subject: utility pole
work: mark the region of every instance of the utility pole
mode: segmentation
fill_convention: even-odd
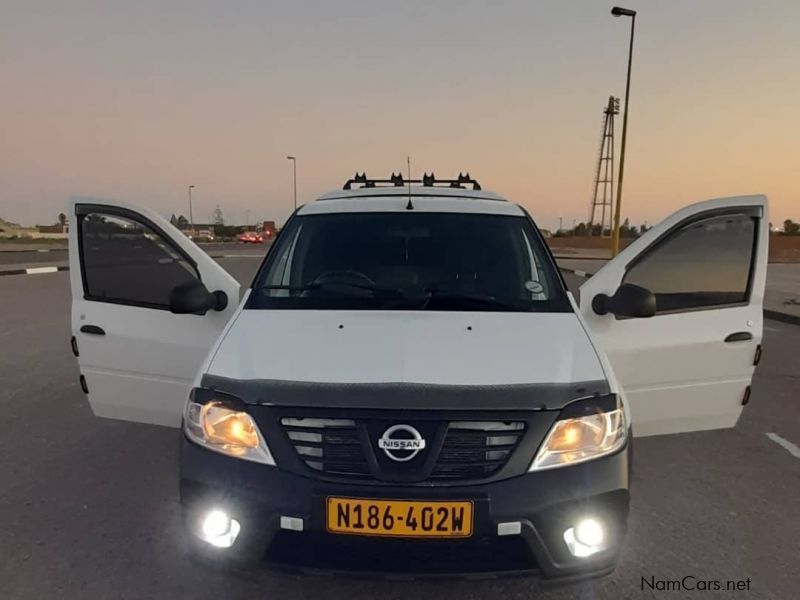
[[[194,229],[193,217],[192,198],[192,189],[195,188],[195,185],[189,185],[188,188],[189,207],[190,227],[190,237],[192,240],[195,236]]]
[[[614,218],[614,226],[612,234],[612,257],[616,256],[619,252],[620,238],[620,220],[625,156],[630,88],[632,58],[634,38],[635,22],[636,11],[619,7],[615,7],[611,9],[611,14],[616,17],[627,16],[631,17],[631,25],[629,49],[624,110],[623,117],[623,124],[617,194]]]
[[[293,174],[294,188],[293,197],[294,201],[293,203],[295,211],[297,208],[297,176],[296,161],[296,157],[292,156],[287,156],[287,160],[291,160],[293,164]]]

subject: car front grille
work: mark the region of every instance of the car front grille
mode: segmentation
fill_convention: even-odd
[[[481,479],[492,475],[505,465],[524,432],[524,422],[472,421],[449,422],[445,439],[430,478],[441,480],[460,480]]]
[[[282,417],[281,424],[297,455],[309,469],[329,476],[365,480],[390,480],[383,467],[391,467],[394,476],[418,476],[419,480],[460,482],[485,479],[497,473],[508,461],[525,433],[525,423],[521,421],[471,421],[463,420],[437,423],[436,427],[446,428],[443,439],[438,447],[428,446],[427,452],[437,452],[433,465],[422,459],[416,462],[387,464],[385,458],[375,454],[381,452],[370,436],[367,424],[351,419]],[[377,429],[382,431],[394,422],[387,421],[385,427],[381,424]]]
[[[309,468],[331,475],[358,478],[369,478],[371,474],[355,422],[347,419],[285,418],[281,419],[284,430],[291,441],[297,453]]]

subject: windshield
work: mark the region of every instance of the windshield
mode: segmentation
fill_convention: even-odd
[[[247,308],[274,309],[534,311],[562,312],[571,310],[561,280],[532,223],[527,217],[480,214],[410,212],[344,213],[301,216],[293,218],[268,256],[258,276]]]

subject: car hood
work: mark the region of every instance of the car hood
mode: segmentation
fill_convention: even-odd
[[[275,396],[283,397],[283,403],[302,404],[302,388],[310,386],[319,391],[322,383],[343,393],[337,401],[331,392],[329,406],[355,404],[358,390],[392,395],[393,391],[422,387],[437,397],[455,390],[462,392],[480,388],[516,397],[512,407],[530,406],[532,392],[541,400],[537,405],[563,405],[563,399],[607,390],[606,378],[596,353],[575,313],[352,311],[245,310],[240,313],[221,342],[203,378],[204,385],[235,393],[247,401],[262,403],[280,403]]]

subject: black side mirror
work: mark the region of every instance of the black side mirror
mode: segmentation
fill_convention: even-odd
[[[192,279],[173,288],[170,293],[169,305],[171,313],[180,314],[196,314],[203,315],[209,310],[215,310],[220,311],[227,307],[228,300],[227,296],[223,291],[209,292],[203,283],[196,279]]]
[[[657,309],[655,295],[648,289],[629,283],[623,283],[611,297],[605,294],[597,294],[592,301],[592,308],[596,314],[603,315],[610,313],[620,317],[645,318],[655,316]]]

